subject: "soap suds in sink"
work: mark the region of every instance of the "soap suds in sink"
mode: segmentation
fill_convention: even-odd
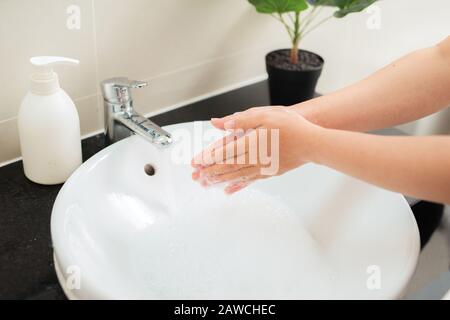
[[[151,229],[137,235],[132,250],[130,262],[134,271],[134,280],[141,283],[149,297],[164,299],[295,299],[321,297],[326,296],[330,289],[323,278],[332,278],[332,271],[328,266],[317,245],[305,229],[299,216],[284,205],[281,200],[256,190],[248,189],[229,197],[220,190],[211,190],[205,194],[208,198],[193,198],[181,207],[174,207],[170,213],[170,218],[154,224]]]

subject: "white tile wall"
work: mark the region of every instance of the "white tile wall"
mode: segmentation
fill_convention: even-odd
[[[279,47],[286,37],[282,29],[270,18],[257,14],[245,0],[72,0],[0,0],[0,84],[2,88],[0,103],[0,164],[20,156],[16,119],[21,100],[28,90],[28,78],[30,73],[29,58],[35,55],[62,55],[76,58],[81,61],[80,68],[62,68],[58,70],[62,86],[74,100],[80,115],[82,134],[87,135],[102,129],[102,103],[99,97],[99,81],[114,76],[126,76],[137,79],[151,81],[151,86],[143,92],[136,92],[136,104],[141,112],[150,113],[182,102],[250,79],[259,78],[264,75],[264,54],[272,49]],[[72,5],[79,6],[81,14],[81,30],[69,30],[66,25],[69,15],[66,11]]]
[[[0,121],[0,141],[1,153],[4,160],[7,161],[17,158],[20,153],[19,138],[17,131],[17,122],[15,118],[7,120]]]
[[[91,0],[2,0],[0,4],[0,83],[2,88],[0,110],[0,120],[17,116],[21,100],[28,89],[28,81],[31,68],[29,64],[29,57],[36,55],[55,55],[72,56],[82,61],[78,68],[60,68],[58,72],[60,76],[61,83],[72,98],[77,99],[87,96],[95,92],[96,88],[95,60],[93,34],[93,22]],[[81,8],[81,30],[71,31],[66,28],[66,21],[68,16],[66,12],[67,7],[75,3]]]
[[[318,86],[318,92],[327,93],[350,84],[369,75],[394,60],[414,50],[433,45],[450,35],[450,1],[444,0],[423,1],[419,0],[380,0],[375,6],[380,10],[351,15],[342,20],[332,20],[304,39],[303,46],[319,53],[325,58],[326,62],[323,73]],[[427,120],[427,133],[442,131],[441,122],[447,121],[447,132],[450,132],[450,119],[444,112],[443,119],[438,120],[437,128]],[[367,29],[367,22],[376,14],[380,19],[380,29]],[[416,128],[420,126],[415,122],[399,127],[410,134],[416,133]],[[422,134],[426,130],[420,130]],[[326,10],[323,15],[327,14]]]

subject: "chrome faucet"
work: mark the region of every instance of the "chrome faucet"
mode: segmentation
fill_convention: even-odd
[[[140,88],[146,87],[149,83],[138,81],[133,81],[123,77],[107,79],[101,83],[102,92],[104,100],[105,122],[105,134],[107,145],[123,139],[135,133],[139,135],[148,141],[158,146],[166,147],[173,142],[170,134],[151,121],[139,114],[134,109],[132,96],[130,90]]]

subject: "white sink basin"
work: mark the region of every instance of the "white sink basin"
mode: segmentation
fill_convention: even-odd
[[[386,191],[320,166],[307,165],[283,176],[264,180],[232,196],[225,195],[220,188],[205,189],[191,180],[190,164],[176,164],[171,161],[174,150],[182,145],[180,141],[170,148],[161,151],[136,135],[102,150],[78,169],[60,191],[53,209],[51,227],[58,277],[69,299],[309,299],[315,298],[388,299],[401,297],[415,269],[419,251],[419,237],[416,223],[408,204],[401,195]],[[169,132],[193,132],[193,122],[166,127]],[[152,164],[156,170],[155,176],[148,176],[144,171],[145,164]],[[211,128],[206,122],[199,126]]]

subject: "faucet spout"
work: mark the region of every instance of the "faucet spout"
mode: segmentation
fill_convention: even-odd
[[[138,81],[132,81],[123,77],[119,77],[106,80],[101,83],[102,91],[104,100],[105,118],[105,137],[108,144],[116,142],[133,134],[137,134],[149,142],[158,146],[163,147],[170,145],[172,142],[171,134],[166,131],[148,119],[138,113],[134,110],[132,97],[130,89],[135,89],[142,88],[148,85],[146,82]]]
[[[149,142],[158,146],[165,147],[172,143],[172,139],[171,134],[166,131],[157,125],[153,122],[141,115],[133,111],[129,112],[123,112],[115,114],[115,120],[119,122],[123,125]]]

